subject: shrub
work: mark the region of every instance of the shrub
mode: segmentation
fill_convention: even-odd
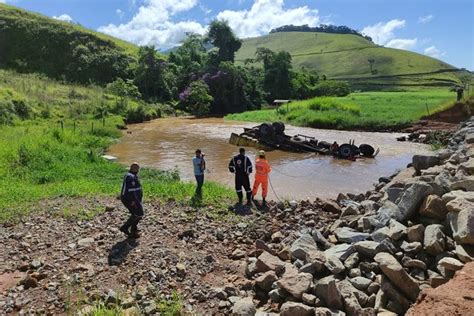
[[[313,96],[336,96],[340,97],[347,96],[351,92],[349,83],[342,81],[328,80],[324,80],[318,82],[313,89]]]

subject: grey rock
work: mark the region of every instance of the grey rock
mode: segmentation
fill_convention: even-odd
[[[474,209],[465,209],[457,213],[449,213],[447,217],[450,226],[453,233],[453,237],[456,242],[463,244],[469,244],[474,245]]]
[[[436,195],[430,195],[425,198],[425,199],[419,211],[420,215],[428,217],[437,219],[444,220],[448,211],[447,212],[446,206],[444,202],[441,198]]]
[[[368,258],[372,258],[379,252],[378,248],[380,244],[379,242],[371,241],[361,241],[356,243],[355,242],[354,246],[358,253],[359,253],[363,256]]]
[[[405,266],[409,268],[417,268],[422,270],[426,270],[427,268],[426,264],[423,261],[415,259],[410,259],[406,261]],[[421,244],[420,247],[421,249]]]
[[[389,227],[388,236],[393,240],[398,240],[406,235],[407,231],[407,227],[404,225],[393,219],[391,219],[389,223]]]
[[[316,243],[311,235],[307,234],[304,234],[296,240],[291,246],[290,250],[292,257],[296,258],[297,259],[305,260],[306,257],[309,251],[319,250],[318,249]]]
[[[79,240],[78,240],[77,244],[82,247],[86,247],[89,246],[94,243],[94,238],[83,238]]]
[[[318,301],[319,303],[319,300],[315,295],[307,293],[303,293],[302,298],[302,302],[307,305],[311,306],[315,306]]]
[[[385,275],[408,297],[414,301],[417,297],[420,290],[418,284],[410,277],[399,263],[393,256],[388,253],[378,253],[373,259],[378,263],[380,268]]]
[[[355,252],[355,249],[353,245],[344,243],[343,244],[339,244],[332,247],[328,249],[324,252],[326,256],[332,256],[332,255],[336,256],[339,260],[344,261],[353,253]]]
[[[253,316],[256,314],[256,310],[255,306],[251,297],[241,299],[235,303],[232,309],[232,314],[238,316]]]
[[[468,209],[474,209],[474,202],[471,202],[462,198],[457,198],[455,199],[450,201],[446,204],[446,208],[448,212],[453,212],[458,213],[463,210]]]
[[[280,315],[283,316],[313,316],[315,312],[314,308],[311,307],[301,303],[293,302],[286,302],[281,306],[280,311]]]
[[[349,243],[353,243],[364,240],[368,239],[371,235],[367,233],[362,233],[348,227],[343,227],[341,228],[337,228],[335,231],[336,236],[340,242]]]
[[[257,271],[261,272],[265,272],[270,270],[275,271],[281,271],[284,267],[285,266],[283,261],[281,261],[278,257],[274,256],[269,253],[265,251],[258,257],[257,263],[256,261],[256,267]]]
[[[426,196],[432,193],[433,189],[429,184],[422,182],[415,182],[407,189],[406,189],[397,202],[400,212],[399,217],[395,217],[396,220],[400,222],[410,219],[414,215],[415,215]]]
[[[324,307],[317,307],[315,310],[315,316],[344,316],[347,314],[343,312],[335,309],[331,309]]]
[[[438,165],[440,162],[440,158],[436,155],[414,155],[412,161],[413,167],[418,171],[432,167]]]
[[[357,277],[349,279],[349,282],[357,289],[362,291],[366,291],[368,287],[372,284],[372,282],[371,280],[364,277]]]
[[[464,178],[457,181],[452,182],[450,189],[453,190],[473,191],[474,191],[474,176],[468,176]]]
[[[467,245],[457,244],[455,248],[455,251],[457,256],[462,262],[467,263],[473,261],[474,261],[474,245]]]
[[[298,299],[301,299],[303,293],[307,292],[311,286],[313,278],[312,274],[306,273],[299,273],[297,274],[291,274],[287,276],[284,275],[277,283],[278,286],[283,289],[289,293],[294,297]]]
[[[326,306],[340,310],[344,309],[344,303],[341,295],[336,285],[336,279],[332,276],[328,276],[317,281],[315,288],[315,293],[318,298],[322,299]]]
[[[436,255],[444,251],[446,244],[445,239],[445,235],[443,232],[443,226],[441,225],[433,224],[426,227],[424,238],[424,248],[426,252],[432,255]]]
[[[463,268],[464,264],[458,260],[454,258],[448,257],[443,257],[437,264],[447,270],[452,271],[457,271]]]
[[[357,266],[357,262],[358,264],[360,257],[359,259],[359,254],[356,252],[352,254],[344,261],[344,265],[347,269],[351,269]]]
[[[331,273],[336,274],[342,273],[345,269],[345,267],[343,263],[335,256],[327,256],[326,259],[325,265],[330,272],[331,270]]]
[[[407,253],[412,254],[418,253],[422,248],[422,244],[419,242],[414,242],[408,243],[405,241],[403,241],[400,247],[401,247],[402,250]]]
[[[410,306],[410,302],[403,294],[399,292],[399,290],[394,287],[391,283],[384,280],[382,283],[381,288],[385,296],[396,303],[394,311],[398,314],[404,314],[408,309]]]
[[[392,202],[387,200],[382,205],[378,211],[376,218],[381,222],[384,226],[388,224],[391,218],[393,218],[398,219],[403,217],[403,215],[401,212],[400,207],[396,204]]]
[[[380,242],[385,239],[391,237],[389,236],[390,230],[390,228],[385,226],[381,228],[374,231],[371,235],[371,237],[374,241],[379,242]]]
[[[459,190],[455,190],[457,191],[452,191],[447,193],[442,196],[443,201],[446,203],[447,203],[457,198],[461,198],[471,202],[474,202],[474,192],[470,191],[470,192],[461,191]]]
[[[276,303],[280,303],[284,300],[284,296],[281,289],[273,289],[268,293],[270,300]]]
[[[275,272],[273,271],[268,271],[264,273],[264,274],[257,278],[255,280],[256,285],[262,289],[268,292],[272,289],[272,285],[278,278]]]
[[[322,246],[324,250],[325,249],[328,249],[332,247],[333,246],[323,235],[318,229],[314,229],[312,233],[312,236],[316,243]]]
[[[348,315],[359,315],[363,314],[363,309],[359,303],[359,299],[365,303],[361,305],[366,304],[368,299],[367,295],[359,291],[351,285],[351,283],[345,280],[344,280],[337,283],[337,287],[342,297],[344,303],[345,311]]]

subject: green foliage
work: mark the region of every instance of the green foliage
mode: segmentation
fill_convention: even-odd
[[[285,105],[276,110],[271,109],[252,111],[226,116],[227,119],[258,122],[279,121],[284,121],[295,125],[319,128],[382,130],[404,127],[417,120],[427,113],[426,107],[430,108],[431,113],[446,107],[446,103],[455,101],[455,94],[447,90],[429,90],[414,92],[375,92],[353,93],[346,97],[334,98],[327,97],[293,102],[288,106],[288,112]]]
[[[216,67],[222,62],[234,62],[235,54],[240,48],[242,44],[242,40],[238,39],[226,21],[215,20],[210,23],[209,28],[207,35],[206,41],[208,42],[218,49],[216,54],[211,54],[209,63],[211,67]]]
[[[130,67],[134,62],[134,58],[113,40],[69,23],[65,23],[2,4],[0,8],[0,42],[9,44],[1,47],[0,66],[16,70],[20,72],[36,72],[45,74],[52,78],[84,83],[94,82],[99,83],[107,83],[118,77],[127,78],[130,73]]]
[[[163,299],[158,302],[160,314],[166,316],[180,316],[182,313],[184,308],[181,296],[176,292],[173,292],[171,298],[167,300]]]
[[[203,80],[198,80],[191,83],[191,85],[187,88],[182,96],[182,102],[184,110],[198,117],[209,115],[211,102],[213,101],[213,97],[209,95],[210,91],[208,86]]]
[[[264,71],[263,87],[268,94],[267,100],[270,102],[274,99],[287,99],[291,98],[293,86],[292,87],[291,72],[292,67],[291,60],[291,56],[288,52],[281,51],[277,53],[265,48],[258,48],[256,52],[257,61],[263,61]]]
[[[313,96],[334,96],[341,97],[349,95],[351,91],[350,85],[346,82],[342,81],[330,80],[321,80],[314,86],[311,92]]]

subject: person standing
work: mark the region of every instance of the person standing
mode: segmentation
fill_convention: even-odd
[[[266,206],[266,198],[268,191],[268,178],[271,171],[271,167],[269,163],[266,159],[265,151],[261,150],[259,153],[255,163],[256,174],[255,175],[255,179],[252,192],[252,196],[254,197],[257,195],[258,189],[261,184],[262,187],[262,206]]]
[[[127,173],[124,177],[120,198],[125,207],[130,211],[130,216],[126,222],[120,227],[120,231],[132,238],[140,238],[138,227],[138,223],[142,220],[144,214],[142,200],[143,196],[141,184],[138,177],[140,167],[138,163],[134,162]]]
[[[204,158],[205,155],[202,153],[200,149],[196,149],[195,155],[192,160],[194,169],[194,174],[196,179],[197,185],[195,193],[196,196],[201,197],[202,195],[202,188],[204,181],[204,172],[206,168],[206,166]]]
[[[244,147],[239,149],[239,154],[233,157],[230,161],[228,167],[230,172],[235,174],[235,187],[240,204],[242,204],[243,198],[242,186],[246,190],[247,205],[250,206],[251,204],[252,192],[250,187],[250,183],[249,176],[252,172],[252,164],[249,158],[245,155],[245,151]]]

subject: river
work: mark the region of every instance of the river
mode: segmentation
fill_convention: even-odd
[[[363,193],[372,188],[380,176],[388,176],[407,165],[414,154],[426,153],[430,151],[429,146],[405,142],[397,142],[395,138],[403,134],[328,130],[287,126],[285,132],[290,135],[303,134],[330,142],[336,141],[340,144],[354,138],[356,145],[366,143],[380,149],[379,155],[374,159],[361,159],[354,162],[313,154],[276,151],[268,152],[267,157],[272,165],[271,182],[279,199],[313,199],[317,197],[336,197],[338,193]],[[128,164],[136,160],[143,166],[165,169],[177,168],[183,180],[194,180],[191,160],[196,148],[201,148],[206,155],[207,168],[206,179],[211,180],[233,187],[233,175],[229,173],[227,166],[230,158],[238,152],[238,147],[229,144],[228,139],[232,132],[239,133],[243,131],[243,127],[251,127],[259,124],[254,123],[227,121],[220,118],[201,119],[185,118],[165,118],[144,123],[131,125],[118,143],[109,148],[108,154],[118,157],[119,163]],[[257,148],[247,148],[247,154],[254,161]],[[276,199],[275,194],[270,187],[269,199]]]

